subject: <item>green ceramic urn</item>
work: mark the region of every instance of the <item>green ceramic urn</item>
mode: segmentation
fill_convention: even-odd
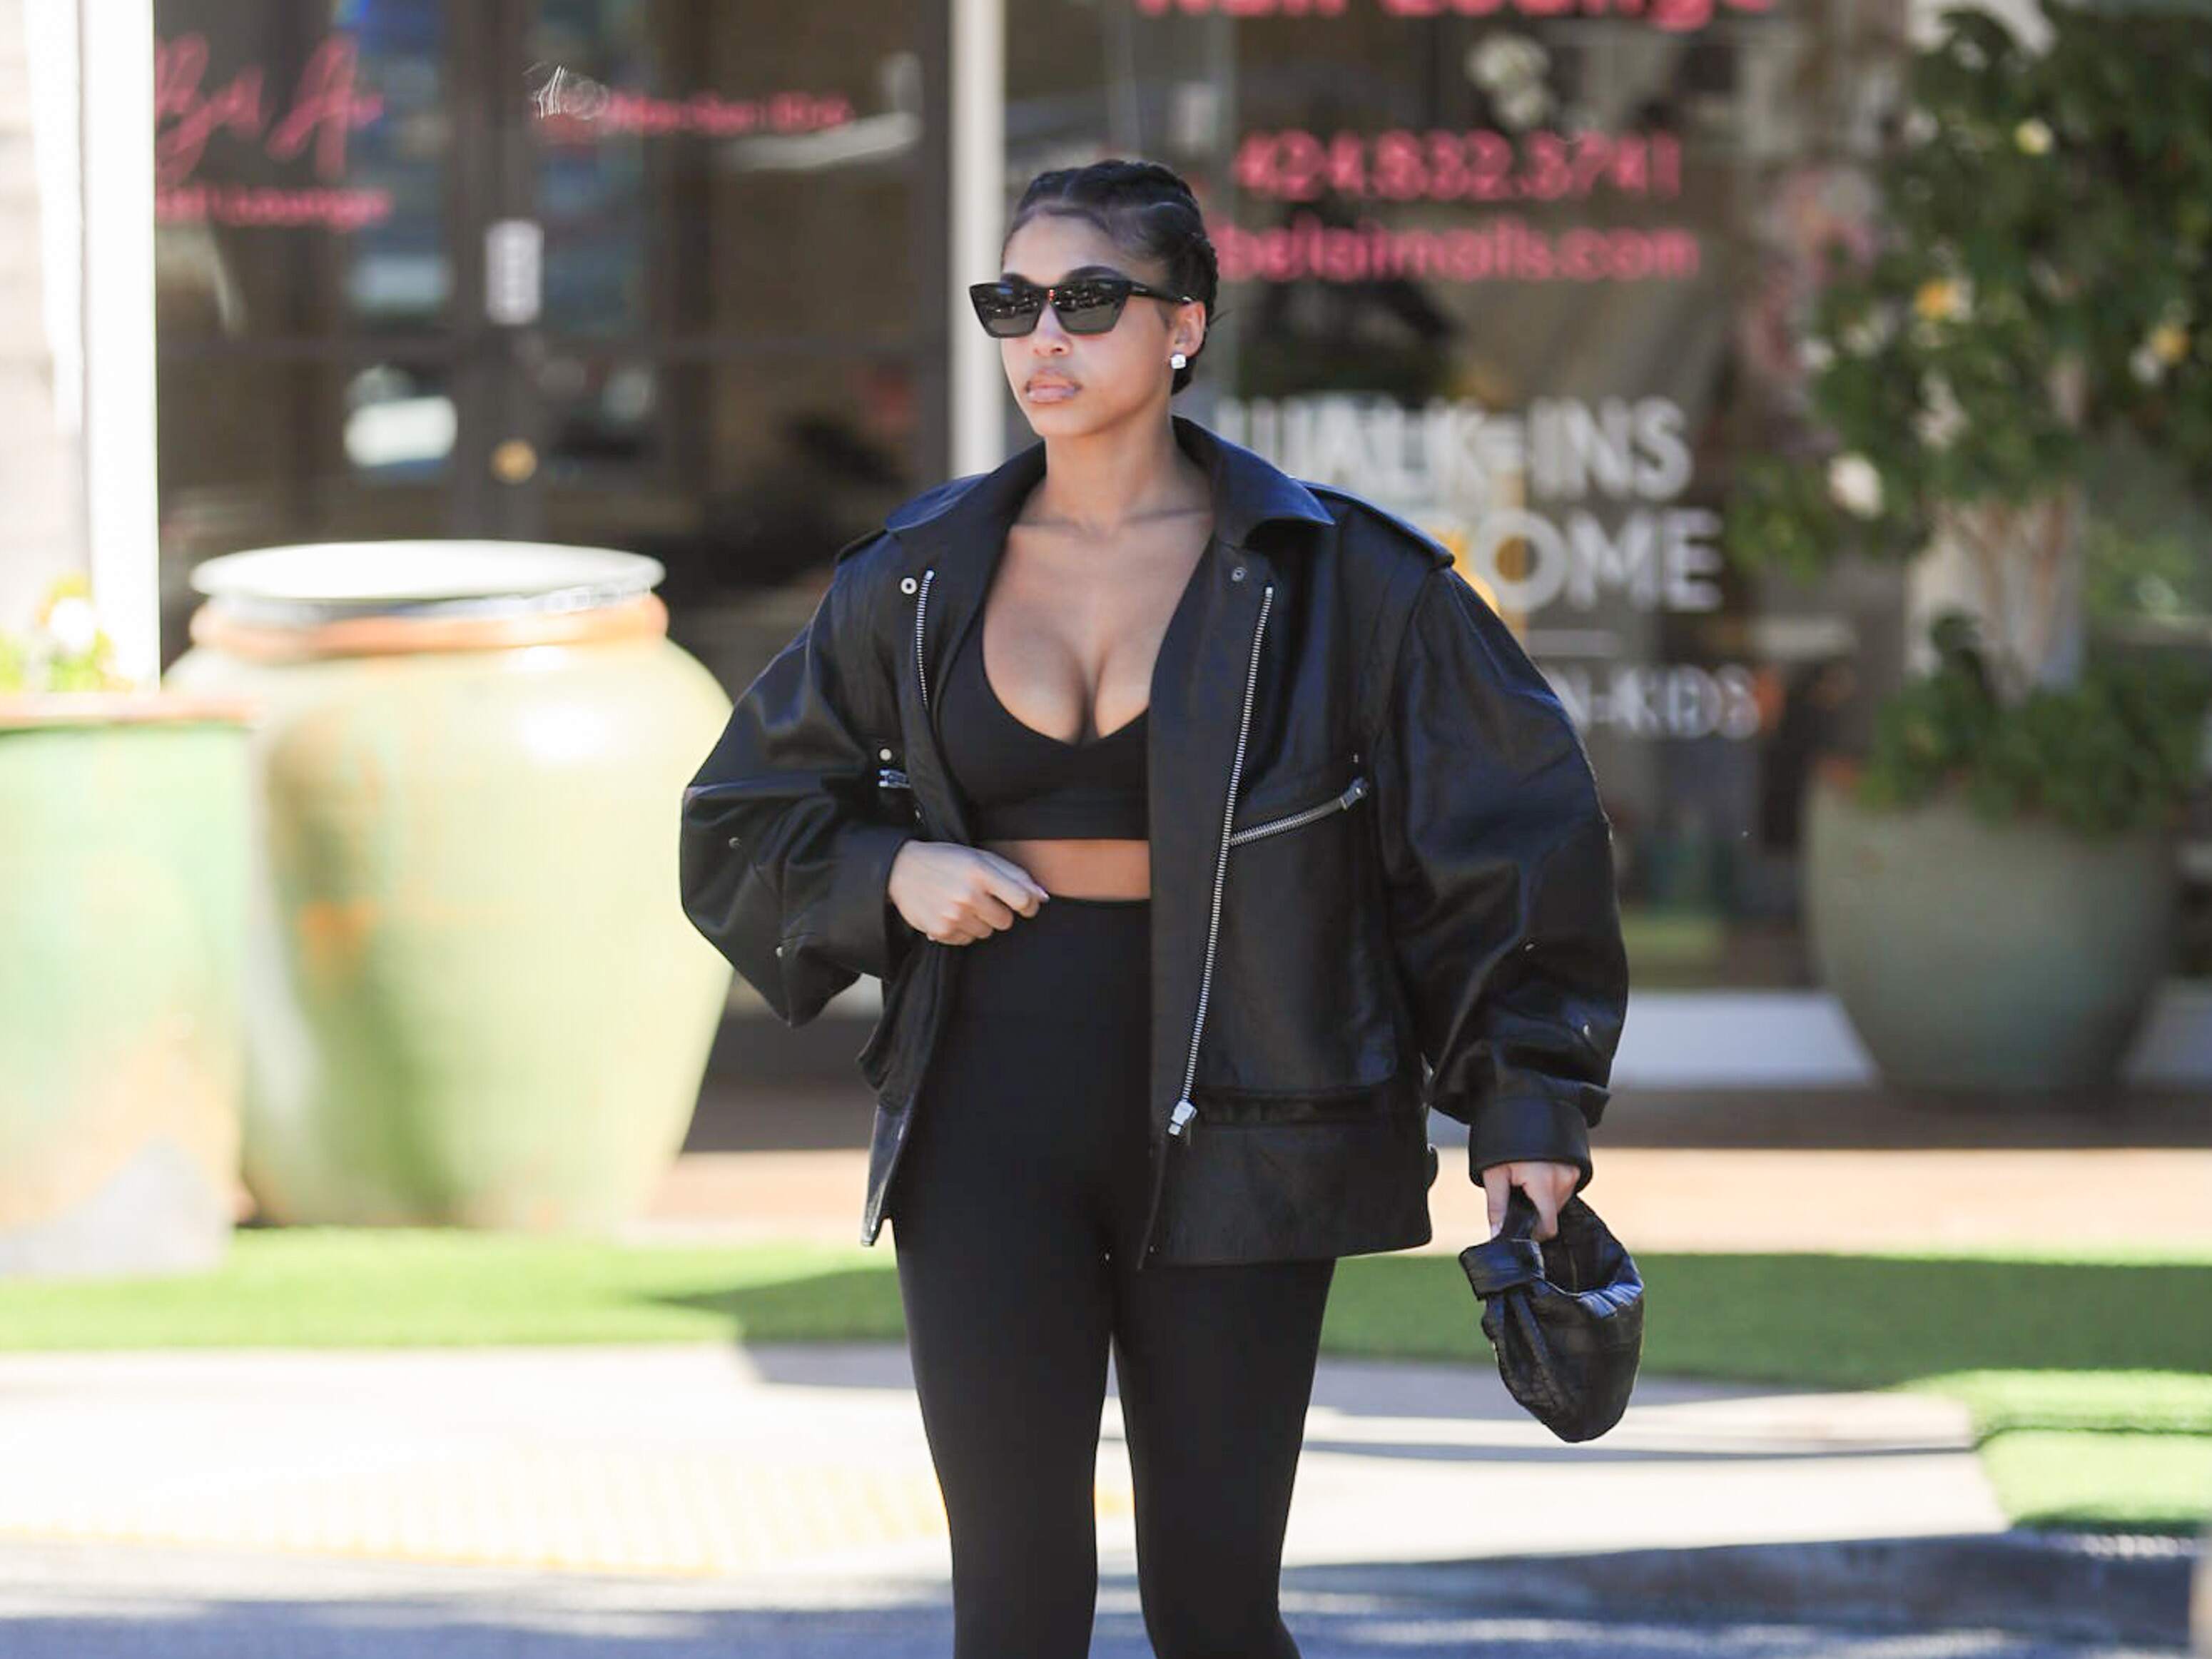
[[[2179,905],[2177,833],[2171,827],[2090,838],[2046,818],[2024,817],[1999,825],[1982,822],[1955,793],[1901,809],[1861,805],[1840,768],[1815,775],[1807,794],[1807,921],[1815,962],[1888,1085],[1936,1094],[2110,1094],[2170,963]]]
[[[422,541],[299,545],[222,556],[196,568],[192,647],[170,670],[173,684],[252,695],[265,711],[253,734],[254,865],[249,897],[243,1176],[264,1216],[280,1222],[605,1231],[647,1203],[683,1142],[731,981],[729,966],[690,927],[678,903],[676,823],[682,787],[726,722],[731,703],[711,673],[668,639],[657,561],[614,550],[507,542]]]
[[[243,1052],[240,1006],[247,852],[249,706],[234,700],[133,691],[0,696],[0,1277],[65,1277],[198,1271],[221,1262],[236,1211]]]

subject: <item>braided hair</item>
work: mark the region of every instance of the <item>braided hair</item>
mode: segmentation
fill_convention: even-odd
[[[1131,255],[1160,263],[1167,272],[1165,285],[1204,303],[1209,338],[1217,315],[1218,260],[1194,194],[1184,179],[1170,167],[1156,162],[1107,158],[1079,167],[1048,170],[1032,178],[1016,205],[1001,248],[1028,220],[1049,212],[1087,220]],[[1204,340],[1172,376],[1171,396],[1189,386]]]

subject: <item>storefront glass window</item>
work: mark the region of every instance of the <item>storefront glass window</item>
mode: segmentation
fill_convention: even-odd
[[[1396,0],[1043,2],[1008,11],[1008,201],[1036,171],[1115,154],[1167,161],[1197,189],[1223,263],[1223,313],[1194,385],[1176,406],[1300,476],[1352,489],[1434,533],[1522,640],[1584,730],[1613,821],[1631,946],[1640,986],[1806,986],[1814,980],[1795,912],[1799,790],[1815,757],[1860,733],[1870,696],[1901,672],[1902,600],[1896,573],[1840,572],[1816,585],[1741,576],[1720,558],[1719,511],[1730,463],[1798,393],[1788,331],[1814,244],[1865,210],[1848,159],[1893,92],[1901,4],[1447,4]]]
[[[550,540],[647,550],[668,564],[672,629],[734,691],[768,659],[776,622],[820,587],[836,550],[942,465],[942,422],[923,416],[943,396],[942,155],[921,118],[926,64],[944,50],[939,6],[859,0],[836,17],[690,0],[542,0],[492,6],[455,0],[158,0],[155,144],[165,664],[185,649],[191,565],[213,554],[289,541],[462,536]]]

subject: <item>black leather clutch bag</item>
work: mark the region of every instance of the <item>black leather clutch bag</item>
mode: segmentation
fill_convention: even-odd
[[[1540,1242],[1533,1237],[1539,1213],[1522,1188],[1511,1187],[1505,1217],[1498,1236],[1460,1251],[1458,1258],[1482,1306],[1481,1328],[1495,1352],[1502,1378],[1514,1398],[1561,1439],[1574,1443],[1599,1437],[1616,1424],[1627,1405],[1639,1361],[1643,1322],[1643,1280],[1631,1255],[1579,1195],[1561,1205],[1555,1237]]]

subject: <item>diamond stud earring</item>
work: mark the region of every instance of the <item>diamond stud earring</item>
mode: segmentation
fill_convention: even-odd
[[[1188,360],[1184,353],[1179,350],[1171,355],[1170,361],[1171,367],[1178,370],[1187,366]]]

